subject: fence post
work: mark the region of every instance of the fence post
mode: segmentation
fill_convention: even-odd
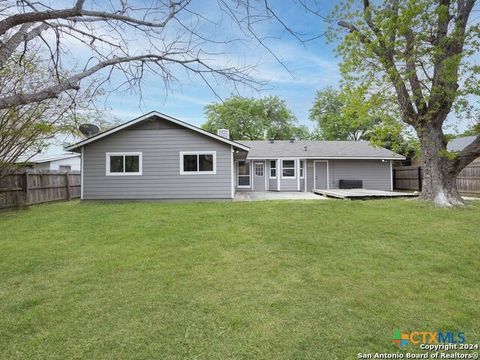
[[[396,170],[397,169],[393,168],[393,175],[392,173],[393,181],[393,190],[396,190]]]
[[[69,202],[71,200],[70,183],[70,175],[68,171],[67,171],[65,175],[66,183],[66,197]]]
[[[422,169],[420,166],[417,168],[418,176],[418,187],[420,192],[422,192]]]
[[[30,188],[29,181],[29,176],[28,171],[25,171],[25,172],[22,177],[22,190],[18,192],[17,191],[17,196],[16,200],[17,204],[17,207],[22,207],[28,205],[29,197],[29,186]]]

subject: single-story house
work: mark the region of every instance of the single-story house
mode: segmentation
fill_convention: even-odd
[[[457,152],[461,151],[475,140],[477,136],[466,136],[462,137],[458,137],[453,139],[448,142],[447,146],[447,150],[450,151],[457,151]],[[474,162],[480,162],[480,156],[473,161]]]
[[[232,199],[237,191],[311,191],[315,188],[335,188],[354,185],[370,189],[392,190],[392,161],[405,158],[384,148],[374,147],[363,141],[236,141],[229,139],[228,130],[220,130],[218,134],[214,134],[172,117],[156,112],[151,112],[114,128],[100,133],[67,147],[67,150],[81,153],[81,199]]]
[[[16,163],[25,167],[33,169],[35,171],[80,171],[81,164],[80,155],[79,153],[69,152],[70,153],[54,154],[39,154],[35,155],[27,160],[20,160]]]

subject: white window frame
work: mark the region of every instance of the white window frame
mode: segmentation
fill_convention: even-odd
[[[269,178],[272,179],[276,179],[278,171],[278,165],[276,160],[269,160]],[[274,169],[275,169],[275,176],[271,176],[271,170]],[[272,163],[273,161],[275,164],[275,168],[273,168],[271,167]]]
[[[252,161],[248,160],[238,160],[236,163],[236,182],[237,188],[251,188],[252,186]],[[243,162],[241,161],[248,163],[249,173],[249,185],[240,185],[239,182],[239,176],[243,176],[245,177],[248,175],[239,175],[239,162]]]
[[[216,174],[216,151],[182,151],[179,153],[180,175],[207,175]],[[199,168],[198,155],[212,155],[213,157],[213,170],[211,171],[200,171]],[[183,164],[184,155],[197,155],[197,171],[184,171],[184,162]]]
[[[293,159],[282,159],[281,162],[281,178],[284,179],[295,179],[297,176],[297,162],[295,158],[291,158]],[[283,170],[285,169],[284,164],[285,161],[293,161],[294,163],[294,175],[292,176],[284,176]],[[291,167],[287,167],[287,169],[291,169]]]
[[[300,179],[304,179],[305,175],[305,169],[306,161],[304,160],[299,160],[299,171]],[[303,168],[302,166],[303,163]]]
[[[107,152],[106,155],[106,176],[139,176],[143,175],[143,153],[141,152]],[[139,156],[139,171],[137,172],[125,172],[125,157],[127,156]],[[123,156],[123,172],[111,172],[110,169],[110,157],[112,156]]]
[[[260,162],[256,161],[258,162],[254,162],[254,175],[258,177],[262,177],[265,176],[265,166],[264,162]],[[257,172],[257,165],[261,165],[262,173],[262,175],[258,175]]]

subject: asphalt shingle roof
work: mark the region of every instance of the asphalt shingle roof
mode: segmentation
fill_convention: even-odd
[[[476,137],[477,136],[467,136],[463,137],[460,137],[450,140],[448,144],[447,145],[447,150],[450,151],[461,151],[471,143],[473,142]]]
[[[251,148],[246,158],[264,158],[266,159],[280,157],[307,157],[330,158],[373,158],[377,159],[381,158],[396,159],[402,160],[404,157],[384,148],[372,146],[368,141],[320,141],[300,140],[292,142],[288,140],[276,140],[272,143],[269,141],[244,141],[240,140],[239,142]]]

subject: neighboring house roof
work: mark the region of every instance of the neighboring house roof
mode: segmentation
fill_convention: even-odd
[[[292,142],[288,140],[276,140],[272,142],[270,141],[241,141],[250,148],[247,158],[252,159],[286,158],[290,157],[311,158],[343,159],[371,159],[402,160],[406,158],[403,156],[381,147],[375,147],[366,141],[308,141],[300,140]]]
[[[30,158],[26,157],[22,157],[24,158],[18,160],[17,163],[36,163],[36,164],[49,162],[58,160],[62,160],[72,158],[78,157],[81,155],[77,153],[67,152],[69,153],[55,154],[37,154]]]
[[[460,137],[450,140],[448,144],[447,145],[447,150],[450,151],[461,151],[466,147],[472,143],[476,138],[476,136],[467,136],[463,137]]]
[[[249,149],[248,147],[237,142],[220,136],[209,132],[180,120],[156,111],[153,111],[146,114],[125,123],[113,128],[95,135],[86,139],[66,147],[66,150],[75,150],[80,148],[85,145],[98,140],[102,138],[115,133],[128,127],[156,116],[194,131],[217,140],[231,145],[243,150],[248,151]]]

